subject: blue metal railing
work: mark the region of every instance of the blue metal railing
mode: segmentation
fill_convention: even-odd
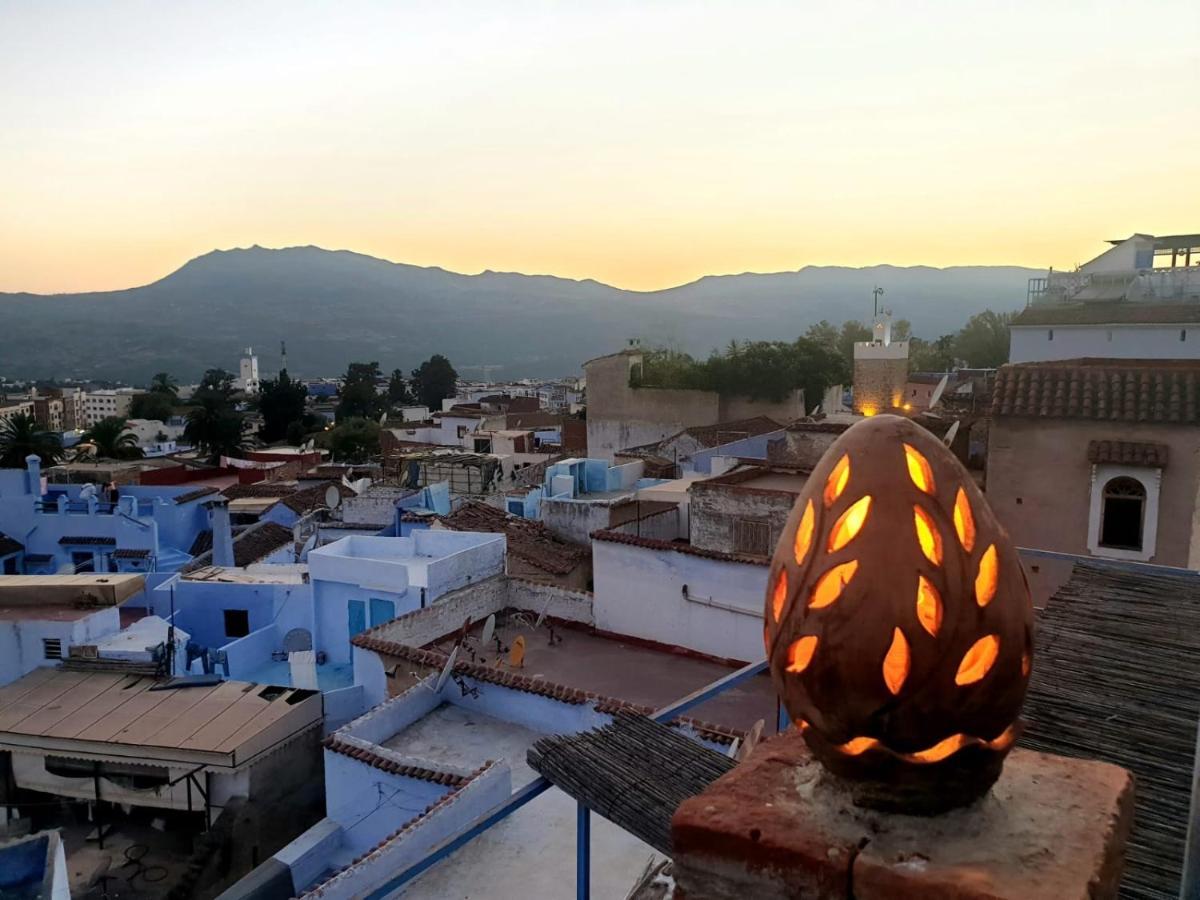
[[[516,791],[504,804],[474,822],[465,830],[437,847],[421,860],[399,873],[371,893],[364,895],[369,900],[380,900],[400,889],[484,832],[508,817],[553,786],[546,778],[540,777]],[[746,666],[652,713],[650,718],[660,722],[669,721],[722,693],[766,671],[767,664],[765,660]],[[577,807],[577,832],[576,895],[579,900],[587,900],[590,896],[590,809],[580,802]]]

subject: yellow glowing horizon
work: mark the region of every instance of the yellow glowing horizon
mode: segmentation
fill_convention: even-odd
[[[1021,0],[995,8],[933,0],[919,9],[856,0],[830,8],[779,2],[548,4],[534,2],[437,4],[350,0],[346,4],[273,6],[216,0],[202,6],[100,0],[87,4],[0,5],[0,273],[0,291],[62,292],[116,290],[152,283],[213,248],[315,245],[470,274],[488,269],[594,280],[629,290],[661,290],[708,275],[794,271],[805,266],[1013,265],[1070,269],[1131,232],[1190,233],[1199,229],[1200,179],[1191,178],[1200,124],[1177,99],[1200,87],[1200,18],[1185,0],[1154,0],[1152,14],[1135,16],[1112,0],[1099,0],[1084,18],[1072,7]]]

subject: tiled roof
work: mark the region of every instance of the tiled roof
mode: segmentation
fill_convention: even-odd
[[[148,558],[151,554],[150,549],[135,549],[130,548],[126,549],[117,549],[110,555],[114,558],[119,559],[141,559]]]
[[[450,787],[461,787],[469,780],[469,776],[462,776],[447,772],[441,772],[418,766],[403,763],[379,753],[345,740],[335,732],[325,739],[324,746],[328,750],[347,756],[388,773],[422,780]]]
[[[623,544],[647,549],[671,551],[715,560],[726,561],[759,566],[769,566],[769,560],[759,557],[722,552],[694,547],[690,543],[658,539],[628,534],[610,530],[601,529],[590,534],[593,540]]]
[[[262,482],[251,484],[239,484],[228,487],[221,490],[222,495],[229,500],[251,498],[280,498],[296,492],[299,486],[294,482]]]
[[[337,482],[330,481],[318,484],[283,497],[279,502],[295,512],[300,514],[304,514],[318,508],[325,506],[325,494],[330,486],[335,487],[342,498],[355,496],[354,491]]]
[[[174,504],[181,505],[218,492],[216,487],[206,486],[174,497]]]
[[[116,546],[116,539],[112,537],[94,536],[65,536],[59,539],[59,545],[98,546]]]
[[[597,712],[612,714],[622,709],[648,715],[655,710],[651,707],[548,681],[544,678],[530,676],[486,665],[468,662],[460,659],[455,662],[452,673],[466,676],[476,680],[530,693],[574,705],[594,703]],[[355,646],[402,659],[434,669],[440,669],[445,663],[447,656],[439,652],[412,647],[395,641],[370,636],[370,632],[363,632],[353,637],[350,642]],[[682,723],[694,728],[710,739],[729,744],[736,738],[744,736],[744,732],[684,716],[673,719],[671,724]]]
[[[1140,423],[1179,424],[1200,424],[1200,360],[1138,360],[1082,359],[1069,361],[1006,365],[999,370],[993,394],[992,415]]]
[[[264,522],[249,527],[233,540],[234,567],[245,567],[261,560],[277,550],[293,541],[293,529],[271,522]],[[191,561],[182,571],[186,573],[212,564],[212,551],[210,549]]]
[[[1191,324],[1200,322],[1200,304],[1158,304],[1135,302],[1096,302],[1089,303],[1036,306],[1028,307],[1016,316],[1010,324],[1014,326],[1042,327],[1060,325],[1153,324]]]
[[[193,557],[198,556],[212,549],[213,541],[213,534],[211,529],[207,529],[199,532],[193,542],[188,552]]]
[[[454,531],[502,533],[506,536],[508,552],[513,556],[553,575],[568,575],[589,553],[587,548],[565,541],[546,529],[543,523],[511,515],[502,510],[483,503],[467,502],[447,516],[438,516],[439,521]]]
[[[1168,458],[1168,446],[1160,443],[1134,442],[1103,440],[1093,440],[1088,443],[1088,460],[1092,463],[1109,463],[1158,467],[1166,466]]]
[[[24,548],[22,544],[14,539],[1,532],[0,533],[0,556],[4,556],[22,551]]]
[[[705,447],[715,447],[732,441],[780,430],[784,425],[763,415],[745,419],[688,428],[684,432]]]

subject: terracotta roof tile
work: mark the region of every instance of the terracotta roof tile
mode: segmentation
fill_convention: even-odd
[[[1165,467],[1168,459],[1168,446],[1160,443],[1133,442],[1104,440],[1092,440],[1088,446],[1088,460],[1092,463],[1109,463],[1129,465],[1139,465],[1157,467]]]
[[[647,549],[672,551],[710,559],[760,566],[769,566],[769,560],[757,557],[723,552],[694,547],[690,543],[643,537],[610,530],[601,529],[590,534],[593,540],[623,544]]]
[[[293,541],[293,529],[271,522],[266,522],[249,527],[233,540],[234,566],[245,567],[261,560]],[[203,567],[212,565],[212,553],[210,549],[194,559],[180,571],[187,573]]]
[[[1011,324],[1018,327],[1042,327],[1060,325],[1153,324],[1191,324],[1200,322],[1200,304],[1162,304],[1118,301],[1069,304],[1051,304],[1027,307],[1014,318]]]
[[[1200,385],[1200,360],[1140,360],[1083,359],[1067,361],[1007,365],[999,370],[993,395],[992,416],[1075,419],[1131,423],[1171,424],[1200,424],[1200,405],[1197,401]]]
[[[181,505],[217,492],[218,488],[207,486],[190,491],[176,496],[173,502],[177,505]]]
[[[59,539],[59,545],[98,546],[116,546],[116,539],[112,537],[98,536],[64,536]]]
[[[437,516],[438,521],[454,531],[462,531],[500,533],[506,536],[508,552],[515,557],[553,575],[567,575],[590,553],[587,548],[565,541],[546,529],[543,523],[509,514],[502,510],[483,503],[467,502],[447,516]]]

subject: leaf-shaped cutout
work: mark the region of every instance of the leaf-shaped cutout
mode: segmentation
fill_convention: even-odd
[[[845,587],[853,579],[858,567],[858,560],[851,560],[845,563],[835,566],[821,576],[816,583],[812,591],[809,602],[809,608],[816,609],[826,607],[835,602],[841,595]]]
[[[788,650],[788,664],[785,671],[794,674],[801,674],[810,664],[818,644],[818,637],[814,635],[809,635],[800,638],[791,644]]]
[[[797,529],[794,544],[794,555],[796,564],[801,566],[811,546],[814,527],[814,512],[812,500],[809,499]]]
[[[882,669],[884,681],[890,692],[894,695],[899,693],[909,673],[911,661],[908,643],[901,629],[895,628],[892,642],[883,661]]]
[[[781,568],[776,580],[772,596],[772,609],[775,623],[779,623],[782,618],[784,607],[786,603],[788,590],[787,577],[787,572],[786,568]]]
[[[937,527],[929,513],[919,506],[914,506],[914,519],[916,532],[919,544],[923,553],[930,562],[935,565],[941,565],[942,559],[942,539]]]
[[[904,449],[909,477],[917,488],[927,494],[933,494],[935,490],[935,484],[931,468],[925,456],[905,442]]]
[[[850,475],[850,463],[848,455],[843,455],[835,466],[827,480],[824,491],[824,501],[826,508],[830,507],[844,491],[848,483]]]
[[[976,537],[976,529],[973,515],[970,504],[964,489],[960,487],[957,492],[954,506],[953,517],[956,532],[960,542],[966,552],[970,553],[973,549]]]
[[[998,563],[996,547],[992,543],[983,554],[980,560],[978,572],[975,581],[975,593],[977,604],[981,607],[987,606],[995,596],[998,584]]]
[[[998,656],[999,646],[999,638],[995,635],[988,635],[975,642],[965,655],[958,669],[955,679],[956,684],[960,686],[976,683],[985,677],[993,666]]]
[[[871,503],[871,495],[865,495],[849,507],[838,519],[830,533],[828,548],[828,552],[832,553],[845,546],[858,535],[866,521]]]
[[[918,576],[917,609],[917,615],[921,625],[931,636],[936,636],[941,626],[943,615],[943,607],[940,595],[936,588],[923,576]]]

